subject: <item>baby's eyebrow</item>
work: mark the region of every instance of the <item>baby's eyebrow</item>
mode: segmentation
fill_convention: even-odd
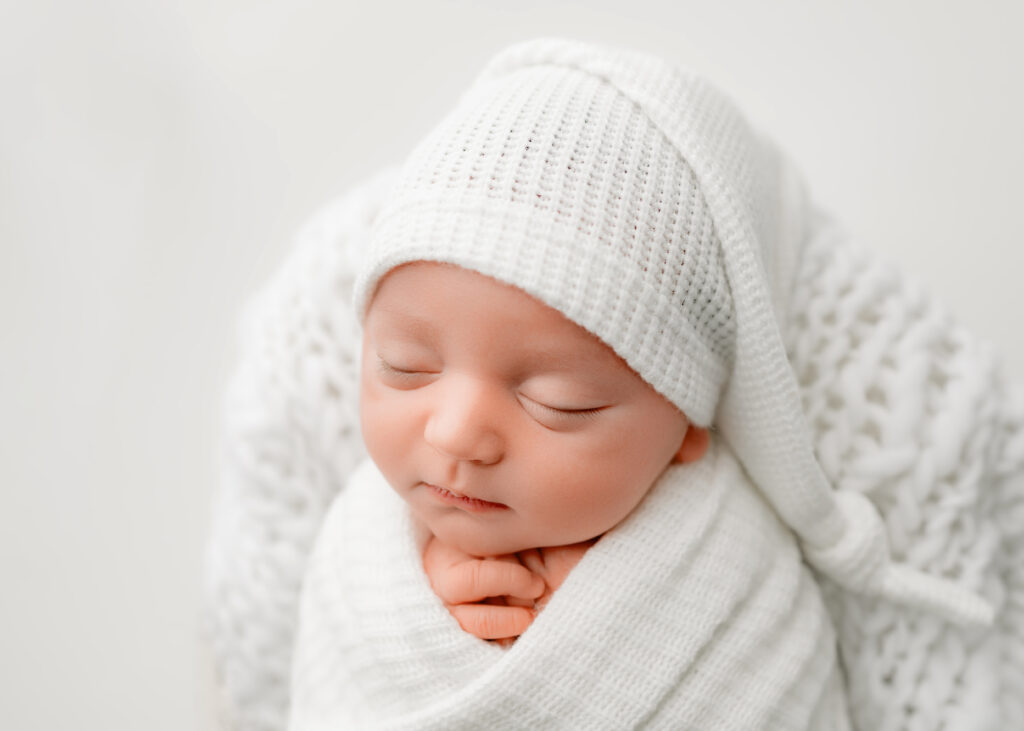
[[[404,333],[432,340],[436,339],[439,331],[438,325],[432,320],[419,315],[409,310],[390,308],[386,306],[381,306],[378,312],[385,316],[381,325],[390,329],[398,329]]]
[[[593,358],[584,353],[570,351],[562,347],[553,346],[542,344],[535,345],[526,343],[521,352],[532,361],[541,367],[561,369],[572,369],[584,365],[593,364]]]
[[[568,349],[561,345],[541,342],[531,343],[527,340],[523,345],[523,357],[531,361],[533,366],[542,370],[571,373],[577,376],[581,374],[604,381],[611,377],[620,375],[616,366],[602,354],[588,348]]]

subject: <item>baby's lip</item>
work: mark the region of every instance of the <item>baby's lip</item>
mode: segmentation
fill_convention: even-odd
[[[494,510],[505,510],[509,507],[502,503],[487,501],[435,483],[425,482],[420,483],[429,490],[438,500],[464,509],[471,512],[482,512]]]

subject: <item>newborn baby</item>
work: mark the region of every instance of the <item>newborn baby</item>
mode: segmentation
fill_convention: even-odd
[[[550,307],[514,287],[458,266],[419,262],[400,267],[385,276],[368,309],[364,333],[361,399],[362,428],[368,451],[386,478],[431,533],[423,560],[434,587],[464,629],[487,640],[520,635],[532,620],[535,603],[542,605],[591,543],[632,511],[668,464],[695,461],[707,450],[707,430],[691,425],[683,413],[631,370],[606,344]]]
[[[834,488],[817,460],[795,375],[782,339],[797,271],[808,248],[838,247],[788,161],[702,78],[646,55],[565,41],[543,40],[512,47],[492,61],[451,113],[414,149],[374,221],[353,286],[352,306],[364,329],[360,405],[363,437],[370,456],[353,472],[327,512],[304,575],[291,682],[292,731],[341,728],[436,729],[849,729],[849,715],[834,626],[821,596],[821,575],[857,601],[875,599],[964,622],[991,622],[993,608],[967,585],[892,560],[885,524],[868,495]]]

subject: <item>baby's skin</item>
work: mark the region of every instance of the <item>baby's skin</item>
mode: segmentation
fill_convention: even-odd
[[[422,561],[434,591],[467,633],[506,644],[523,633],[590,546],[632,512],[668,465],[698,460],[706,450],[709,435],[642,379],[608,345],[554,309],[513,286],[454,265],[416,262],[395,268],[382,279],[365,317],[360,402],[362,431],[369,455],[430,536]]]
[[[505,645],[509,644],[529,627],[539,610],[543,608],[596,539],[566,546],[530,549],[514,554],[483,558],[472,556],[431,536],[423,553],[424,567],[434,591],[466,632],[485,640],[496,640]]]

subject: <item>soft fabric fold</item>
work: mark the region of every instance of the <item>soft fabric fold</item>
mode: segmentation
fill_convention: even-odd
[[[715,230],[730,261],[729,286],[746,284],[736,312],[748,337],[715,424],[762,495],[796,538],[823,591],[838,634],[841,666],[819,676],[830,687],[843,685],[858,729],[1024,728],[1024,391],[998,371],[992,349],[961,327],[916,282],[850,242],[844,230],[814,203],[794,165],[737,115],[730,102],[690,72],[673,70],[651,57],[552,38],[507,48],[480,78],[492,86],[509,74],[522,93],[536,99],[539,80],[559,85],[572,78],[625,114],[636,103],[646,110],[636,129],[653,145],[672,144],[685,159],[668,156],[649,166],[656,182],[685,192],[673,232]],[[541,207],[552,201],[506,175],[516,186],[498,187],[478,165],[489,158],[461,145],[451,148],[455,174],[436,177],[458,187],[459,206],[395,205],[401,175],[388,171],[339,197],[304,230],[287,264],[254,302],[241,334],[242,360],[226,404],[224,479],[209,553],[208,600],[210,630],[226,694],[242,729],[280,729],[288,712],[287,667],[292,656],[300,577],[327,506],[362,453],[357,410],[359,336],[352,303],[360,301],[355,273],[366,268],[372,241],[389,231],[407,248],[419,230],[435,237],[415,254],[438,256],[439,243],[490,241],[498,248],[497,267],[520,241],[534,266],[523,274],[540,298],[547,264],[567,259],[537,256],[544,233],[556,247],[579,228],[503,205],[502,236],[483,237],[467,224],[466,210],[491,215],[469,188]],[[417,566],[407,582],[394,581],[381,597],[400,598],[418,634],[402,633],[381,657],[392,678],[412,672],[406,658],[415,648],[451,667],[437,684],[381,707],[396,709],[458,694],[511,655],[451,631],[452,621],[424,587]],[[715,383],[727,369],[676,367],[658,345],[653,358],[632,365],[668,364],[655,385],[681,403],[706,377]],[[615,213],[650,212],[640,223],[663,222],[668,209],[651,212],[650,182],[639,197],[623,196]],[[322,606],[375,596],[357,581],[352,587],[325,584],[318,589]],[[337,647],[304,648],[308,672],[329,677]],[[498,127],[515,130],[523,161],[544,161],[530,125]],[[593,318],[595,333],[619,312],[553,299],[548,303]],[[837,713],[833,693],[821,693],[808,726],[816,729]],[[352,512],[350,526],[380,552],[397,550]],[[616,262],[593,256],[579,272],[601,273],[614,282],[625,276]],[[688,347],[689,330],[667,339],[698,366],[712,361],[702,350]],[[598,200],[569,222],[592,226],[612,207]],[[709,698],[689,698],[695,709],[718,703],[718,686],[705,685]],[[416,724],[413,711],[395,711],[391,724]],[[552,171],[584,164],[552,156]],[[711,397],[692,413],[711,420]],[[356,664],[366,662],[366,648],[352,645]],[[391,626],[379,618],[368,625],[379,635]],[[451,257],[481,269],[481,259]],[[402,257],[378,261],[383,272]],[[562,214],[576,198],[558,200]],[[794,704],[802,715],[813,701]]]
[[[590,549],[524,635],[508,651],[464,633],[431,590],[421,565],[423,539],[405,507],[369,460],[361,465],[328,513],[305,577],[292,682],[292,731],[345,728],[418,729],[631,729],[845,729],[849,727],[838,673],[834,631],[817,588],[790,533],[751,484],[727,446],[717,442],[697,464],[671,466],[636,510]]]

